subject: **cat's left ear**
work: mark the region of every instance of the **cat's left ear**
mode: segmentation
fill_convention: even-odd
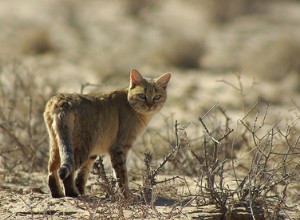
[[[156,80],[156,84],[159,86],[157,87],[161,87],[165,89],[166,89],[169,81],[171,77],[171,73],[166,73],[164,74],[158,78]]]
[[[130,72],[130,89],[134,88],[137,85],[139,85],[143,83],[144,82],[144,78],[142,76],[137,70],[133,69]]]

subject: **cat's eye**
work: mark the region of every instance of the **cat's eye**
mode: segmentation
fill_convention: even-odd
[[[146,95],[142,93],[141,93],[137,95],[140,97],[138,98],[145,99],[146,99]]]
[[[161,97],[161,95],[155,95],[154,97],[154,101],[155,99],[156,101],[160,99]]]

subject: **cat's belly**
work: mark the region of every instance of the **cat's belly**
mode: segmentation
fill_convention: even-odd
[[[109,153],[109,150],[112,143],[108,140],[102,140],[104,139],[97,141],[94,145],[91,152],[91,155],[101,155]]]
[[[108,148],[110,147],[104,146],[106,147],[101,146],[97,146],[92,150],[91,155],[101,155],[106,154],[109,152]]]

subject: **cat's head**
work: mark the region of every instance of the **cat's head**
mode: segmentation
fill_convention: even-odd
[[[130,84],[128,92],[128,100],[133,109],[138,112],[142,114],[153,114],[160,110],[163,106],[166,100],[167,96],[166,89],[169,81],[171,77],[171,73],[166,73],[157,78],[151,79],[145,78],[136,70],[132,69],[130,73]]]

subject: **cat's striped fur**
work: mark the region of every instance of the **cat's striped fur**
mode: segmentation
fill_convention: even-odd
[[[98,155],[107,153],[110,155],[113,168],[117,178],[119,187],[122,189],[125,196],[130,196],[128,184],[126,165],[126,160],[128,152],[139,135],[146,126],[154,114],[158,112],[162,107],[166,100],[166,90],[171,74],[167,73],[155,79],[145,79],[135,70],[131,70],[130,75],[130,83],[129,88],[117,90],[106,94],[89,94],[85,95],[73,94],[59,94],[51,98],[46,105],[44,116],[48,131],[50,144],[48,171],[49,171],[48,182],[52,197],[58,197],[67,196],[74,197],[85,193],[85,187],[91,167],[94,161]],[[64,194],[60,185],[60,178],[64,186]]]

